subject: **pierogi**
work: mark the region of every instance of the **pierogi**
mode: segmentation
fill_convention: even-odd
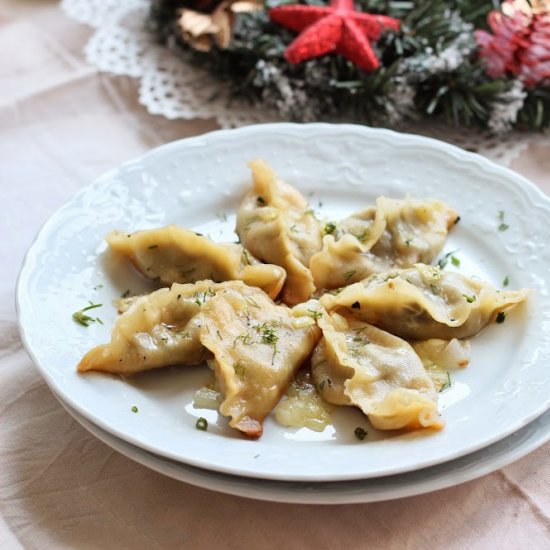
[[[320,302],[329,312],[352,313],[355,317],[405,339],[412,340],[467,338],[477,334],[500,314],[526,300],[530,291],[526,289],[515,291],[498,291],[488,283],[469,278],[459,273],[443,271],[435,267],[417,263],[412,269],[396,270],[371,276],[363,281],[351,285],[336,294],[327,293],[320,298]]]
[[[163,228],[139,231],[131,234],[116,231],[109,234],[106,239],[111,249],[127,257],[140,272],[147,277],[167,285],[175,283],[191,283],[207,279],[216,282],[240,280],[251,286],[262,288],[271,298],[276,298],[283,286],[286,276],[284,269],[280,266],[261,263],[248,252],[242,245],[235,243],[215,243],[208,238],[193,231],[171,225]]]
[[[443,247],[448,231],[457,221],[458,215],[454,210],[440,201],[434,200],[419,201],[408,197],[402,200],[379,197],[376,202],[376,207],[369,207],[335,224],[334,230],[324,237],[322,250],[313,255],[310,262],[310,267],[317,289],[330,289],[342,287],[364,279],[374,273],[381,273],[393,268],[408,268],[417,263],[430,263]]]
[[[328,402],[339,405],[352,405],[360,408],[374,427],[383,430],[430,428],[440,429],[443,425],[437,409],[437,393],[418,356],[407,342],[401,339],[351,316],[346,317],[336,313],[324,314],[318,321],[324,335],[312,355],[312,376],[321,394]]]
[[[283,302],[293,305],[307,300],[315,290],[313,278],[309,269],[310,260],[313,254],[321,249],[321,241],[322,233],[321,226],[307,202],[298,190],[278,178],[273,170],[263,161],[258,160],[250,163],[253,174],[253,188],[246,195],[238,211],[236,231],[245,247],[260,261],[273,263],[286,269],[287,278],[283,290]]]
[[[306,314],[306,323],[301,322],[300,316],[295,316],[288,307],[274,304],[266,295],[247,296],[237,289],[226,288],[206,303],[201,311],[200,341],[214,356],[212,363],[224,399],[219,409],[223,415],[231,417],[230,424],[250,437],[257,438],[263,433],[262,423],[286,391],[295,373],[310,354],[320,336],[320,329]]]
[[[136,298],[128,309],[118,317],[113,327],[110,343],[97,346],[88,352],[78,364],[77,370],[81,372],[93,370],[128,375],[151,369],[172,365],[189,365],[198,364],[212,356],[200,341],[200,332],[202,321],[200,314],[201,308],[222,289],[232,288],[251,299],[255,296],[266,296],[261,290],[250,287],[239,281],[216,283],[209,281],[201,281],[194,284],[173,284],[171,288],[160,289],[148,295]]]

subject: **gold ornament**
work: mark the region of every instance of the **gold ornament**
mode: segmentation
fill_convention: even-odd
[[[184,8],[179,11],[179,17],[177,22],[181,30],[184,41],[197,50],[206,52],[210,51],[214,43],[221,49],[227,48],[231,41],[235,15],[239,13],[248,13],[263,9],[263,0],[225,0],[218,5],[212,13],[203,13]]]
[[[530,17],[537,15],[546,15],[550,14],[550,0],[508,0],[502,4],[502,11],[505,15],[512,16],[514,12],[519,11]]]

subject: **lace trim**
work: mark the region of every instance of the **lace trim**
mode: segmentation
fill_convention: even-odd
[[[63,0],[61,5],[67,16],[96,28],[95,32],[85,47],[86,60],[102,71],[139,78],[139,101],[151,113],[174,119],[214,118],[222,129],[252,124],[279,121],[283,119],[274,111],[232,99],[230,108],[227,88],[212,74],[188,63],[169,49],[156,43],[151,35],[144,28],[150,4],[148,0],[126,0],[122,3],[118,0]],[[530,133],[510,133],[496,137],[486,132],[460,128],[454,128],[441,124],[423,122],[416,124],[407,123],[398,129],[405,131],[425,135],[455,144],[465,149],[478,152],[506,166],[535,139],[550,142],[550,136]]]

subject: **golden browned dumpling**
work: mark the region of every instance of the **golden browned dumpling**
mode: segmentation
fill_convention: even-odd
[[[403,340],[351,316],[345,317],[336,313],[329,315],[325,313],[318,321],[324,334],[312,357],[312,376],[322,396],[332,404],[357,406],[366,414],[374,427],[384,430],[398,429],[441,428],[443,424],[437,411],[437,393],[419,358],[409,344]]]
[[[454,225],[458,217],[457,213],[441,201],[433,200],[417,200],[409,198],[402,200],[379,197],[375,207],[369,207],[339,222],[331,234],[324,237],[322,250],[311,257],[310,268],[317,287],[327,289],[338,288],[364,279],[374,273],[381,273],[393,268],[406,268],[418,263],[430,263],[442,249],[449,229]]]
[[[312,255],[321,249],[321,227],[304,197],[293,187],[277,178],[273,170],[263,161],[259,160],[249,163],[253,173],[253,188],[245,197],[238,212],[236,230],[244,246],[259,260],[282,266],[286,271],[287,277],[283,292],[283,302],[293,305],[307,300],[315,289],[309,265]]]
[[[205,237],[190,230],[171,225],[163,228],[139,231],[132,234],[114,232],[108,235],[106,239],[110,247],[128,258],[141,273],[166,285],[174,283],[188,283],[208,279],[217,282],[240,280],[251,286],[259,287],[274,299],[282,289],[286,276],[284,269],[278,265],[263,264],[257,260],[238,243],[216,243]]]
[[[213,283],[209,281],[201,281],[194,284],[174,284],[170,289],[164,288],[147,295],[136,298],[130,307],[117,319],[113,328],[110,343],[97,346],[88,352],[76,367],[81,372],[92,370],[123,374],[132,374],[146,370],[171,365],[190,365],[200,363],[211,356],[200,342],[199,334],[202,323],[199,313],[202,307],[222,289],[229,288],[251,299],[257,295],[266,296],[261,290],[249,287],[238,281],[222,283]]]
[[[262,422],[275,406],[286,390],[296,371],[310,354],[320,335],[320,331],[315,322],[306,315],[305,324],[300,315],[296,316],[285,306],[275,305],[264,293],[248,297],[234,288],[226,288],[206,303],[201,312],[202,323],[200,338],[203,344],[214,356],[214,371],[224,398],[219,410],[223,415],[231,417],[230,425],[250,437],[257,438],[262,434]]]
[[[442,271],[432,266],[417,264],[413,268],[374,275],[363,281],[351,285],[336,294],[326,294],[319,300],[327,310],[346,314],[351,313],[360,319],[408,340],[467,338],[476,334],[505,311],[526,300],[530,290],[508,291],[499,292],[488,283],[468,278],[459,273]]]

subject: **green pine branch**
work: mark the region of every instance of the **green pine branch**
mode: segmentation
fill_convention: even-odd
[[[292,120],[328,120],[337,118],[372,124],[388,124],[388,115],[394,108],[394,94],[404,82],[413,87],[415,110],[426,117],[443,119],[457,126],[487,126],[494,108],[514,82],[511,78],[491,79],[485,73],[483,63],[478,60],[472,30],[486,27],[487,14],[498,7],[499,2],[488,0],[356,0],[356,9],[373,13],[384,13],[402,20],[400,31],[385,33],[374,47],[382,65],[377,71],[367,75],[342,57],[330,55],[296,65],[288,64],[282,55],[296,34],[271,22],[266,11],[237,15],[232,43],[225,51],[215,47],[208,53],[194,51],[183,40],[176,24],[176,12],[183,3],[177,0],[155,0],[152,5],[149,26],[161,42],[172,46],[180,55],[217,75],[225,83],[229,82],[234,96],[278,108],[283,116]],[[518,117],[518,126],[539,130],[550,126],[550,86],[530,90]],[[452,70],[430,66],[432,55],[437,56],[465,36],[472,45],[472,51],[461,65]],[[285,101],[279,86],[283,79],[295,92],[294,103]],[[266,7],[297,3],[289,0],[267,0]],[[277,77],[269,77],[260,62],[264,62],[277,73]],[[303,4],[326,5],[324,0],[301,0]]]

